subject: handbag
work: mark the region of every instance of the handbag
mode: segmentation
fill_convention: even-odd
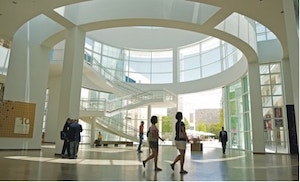
[[[61,131],[60,134],[61,141],[62,140],[67,140],[67,133],[65,131]]]

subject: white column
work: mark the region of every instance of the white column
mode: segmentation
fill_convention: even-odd
[[[253,148],[253,152],[256,153],[265,153],[264,131],[263,124],[263,116],[262,107],[260,82],[259,65],[258,63],[250,63],[252,64],[248,64],[249,76],[249,81],[250,101],[250,106],[252,125]]]
[[[91,121],[91,138],[90,145],[93,146],[94,144],[95,138],[96,140],[96,134],[95,136],[96,130],[95,131],[96,125],[96,121],[95,117],[90,117]]]
[[[67,118],[69,117],[79,119],[80,99],[81,88],[82,78],[82,74],[84,54],[84,50],[85,32],[82,31],[77,27],[71,28],[67,30],[65,49],[62,74],[59,104],[59,110],[57,122],[56,147],[55,153],[60,155],[63,142],[60,139],[59,135]]]
[[[297,26],[296,22],[294,5],[292,0],[285,0],[284,2],[283,0],[284,13],[286,29],[286,33],[288,48],[289,52],[288,53],[290,68],[290,72],[284,74],[286,74],[291,73],[291,80],[292,84],[291,84],[293,92],[293,103],[288,103],[288,102],[285,104],[294,104],[296,124],[296,128],[298,136],[298,145],[300,148],[299,131],[299,39],[297,30]]]
[[[46,128],[45,138],[45,142],[51,142],[55,143],[56,139],[57,131],[57,121],[59,110],[59,100],[61,81],[61,77],[56,77],[48,80],[48,90],[49,88],[48,103],[47,110],[46,121],[45,130]]]
[[[179,82],[178,74],[176,73],[179,73],[178,67],[179,61],[178,61],[179,59],[177,51],[178,51],[177,48],[173,48],[173,83],[175,83]]]
[[[10,58],[6,79],[5,85],[4,100],[9,100],[32,103],[36,103],[35,118],[33,129],[33,138],[0,138],[0,149],[40,149],[41,145],[42,127],[45,99],[48,79],[49,61],[49,55],[50,49],[42,46],[37,42],[33,41],[34,37],[30,32],[29,24],[23,27],[15,34],[13,41]]]
[[[292,105],[294,104],[293,93],[293,87],[292,89],[294,83],[292,81],[291,69],[289,60],[282,60],[282,72],[285,73],[281,75],[283,75],[282,82],[283,84],[282,84],[284,92],[285,98],[285,104],[287,105],[291,104]]]
[[[152,109],[151,105],[148,105],[147,112],[147,127],[148,125],[147,132],[152,123],[150,122],[152,114]]]

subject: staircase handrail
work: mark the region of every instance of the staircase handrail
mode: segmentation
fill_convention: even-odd
[[[125,107],[130,105],[134,105],[144,101],[155,100],[161,99],[163,103],[164,102],[167,101],[171,101],[175,102],[177,99],[176,95],[169,91],[165,89],[161,89],[163,90],[152,90],[145,92],[134,94],[129,95],[122,97],[117,98],[109,100],[106,103],[106,111],[111,112]]]
[[[126,125],[122,122],[117,121],[117,120],[110,117],[105,117],[105,116],[103,117],[97,117],[96,122],[99,122],[100,119],[102,125],[103,124],[104,124],[109,127],[116,129],[116,130],[132,137],[138,137],[139,130],[129,125]]]
[[[106,99],[81,99],[80,102],[80,108],[81,110],[90,111],[104,111],[106,106]]]

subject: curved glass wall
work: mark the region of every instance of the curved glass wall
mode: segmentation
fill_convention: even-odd
[[[136,83],[150,84],[165,83],[173,83],[173,50],[150,50],[148,51],[132,50],[114,47],[91,40],[93,39],[86,38],[85,49],[85,53],[88,58],[89,62],[96,70],[101,71],[101,69],[105,69],[107,71],[116,78],[125,82]]]
[[[212,37],[193,45],[188,46],[179,49],[179,60],[180,64],[179,69],[180,77],[179,81],[184,82],[194,80],[196,80],[214,75],[220,73],[225,70],[229,68],[240,60],[242,56],[242,54],[238,49],[231,45],[219,39]]]
[[[241,59],[242,53],[232,45],[214,37],[210,37],[202,41],[178,49],[178,58],[173,58],[173,49],[163,50],[137,50],[113,47],[109,45],[100,43],[89,38],[86,38],[85,47],[85,60],[100,72],[103,68],[116,78],[125,82],[147,84],[163,84],[177,82],[173,80],[173,74],[178,74],[179,82],[184,82],[194,80],[196,80],[217,74],[231,67]],[[174,73],[174,61],[179,62],[179,73]]]
[[[230,148],[234,148],[239,149],[251,151],[252,149],[252,125],[250,115],[248,81],[248,76],[246,76],[232,84],[225,87],[226,107],[226,114],[225,127],[227,130],[229,135],[228,142]]]

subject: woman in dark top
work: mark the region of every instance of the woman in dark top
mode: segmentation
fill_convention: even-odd
[[[180,154],[176,157],[174,161],[171,165],[172,170],[174,170],[174,167],[177,162],[180,161],[180,173],[183,174],[189,173],[185,170],[184,169],[184,162],[185,158],[186,144],[188,140],[187,133],[186,135],[185,125],[182,121],[183,117],[181,112],[177,112],[176,116],[175,117],[177,121],[175,127],[176,133],[175,140],[176,148],[179,150]]]

